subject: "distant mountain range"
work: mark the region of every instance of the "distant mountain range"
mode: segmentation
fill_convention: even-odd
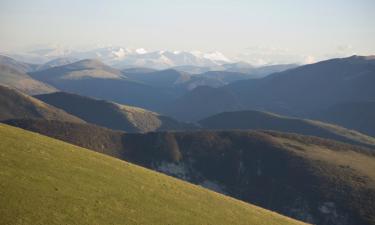
[[[255,74],[257,68],[245,62],[239,62],[228,57],[222,53],[217,51],[210,52],[192,51],[170,51],[166,50],[152,51],[148,51],[142,48],[134,49],[119,47],[104,47],[102,48],[95,48],[87,50],[76,50],[64,48],[50,48],[35,50],[24,53],[6,53],[11,57],[17,60],[34,64],[44,64],[55,60],[66,59],[71,61],[75,60],[92,59],[96,59],[116,68],[123,69],[137,67],[149,68],[161,70],[172,68],[177,70],[194,74],[210,71],[224,70],[232,72],[251,73]],[[267,66],[259,71],[259,77],[262,74],[276,72],[297,66],[293,64],[280,66]]]
[[[165,89],[143,84],[143,83],[129,79],[121,71],[108,66],[105,64],[97,60],[83,60],[70,64],[51,68],[46,70],[29,73],[32,77],[38,80],[49,84],[63,91],[80,94],[81,95],[93,97],[117,102],[122,104],[126,104],[154,110],[159,109],[164,104],[174,98],[174,95],[170,93],[170,90]]]
[[[136,49],[131,49],[119,47],[107,47],[105,48],[99,48],[87,50],[76,50],[60,48],[50,48],[38,50],[20,54],[10,54],[10,56],[18,60],[38,64],[42,64],[54,59],[59,58],[91,59],[97,59],[102,61],[117,68],[138,67],[145,67],[159,69],[165,69],[170,67],[187,65],[202,66],[208,66],[210,67],[232,62],[232,61],[221,53],[216,51],[216,52],[205,53],[197,51],[190,52],[182,51],[153,51],[149,52],[142,48]]]
[[[237,72],[219,71],[209,71],[199,74],[192,74],[185,72],[179,71],[175,69],[170,69],[157,71],[145,72],[141,73],[138,71],[133,72],[128,69],[123,71],[124,75],[129,78],[133,80],[152,86],[166,88],[174,88],[186,90],[191,90],[197,87],[201,86],[220,87],[225,85],[239,80],[251,79],[258,78],[250,74],[241,73]]]
[[[354,56],[347,58],[333,59],[299,67],[281,72],[272,74],[264,78],[258,79],[248,79],[232,83],[214,90],[210,87],[200,87],[178,98],[170,108],[166,109],[166,113],[180,119],[188,120],[192,121],[201,119],[210,115],[226,111],[232,111],[248,109],[253,109],[278,113],[284,115],[306,117],[312,113],[322,110],[333,105],[347,102],[366,101],[373,101],[375,98],[375,89],[372,87],[375,82],[375,60],[371,57]]]
[[[161,70],[155,70],[144,68],[131,68],[120,71],[105,64],[98,60],[92,59],[87,59],[68,64],[54,67],[50,67],[51,64],[43,65],[47,69],[29,72],[30,76],[39,81],[46,83],[63,91],[109,100],[125,104],[146,108],[155,111],[161,111],[175,99],[193,89],[201,86],[220,87],[240,80],[253,79],[259,78],[258,75],[237,72],[221,71],[210,71],[200,74],[192,74],[173,69]],[[285,69],[285,67],[279,66],[276,70]],[[66,60],[61,61],[66,63]]]
[[[347,104],[375,101],[375,95],[373,87],[375,68],[374,57],[368,56],[353,56],[348,58],[334,59],[293,68],[297,65],[276,65],[255,68],[247,64],[239,63],[223,64],[219,66],[226,69],[218,71],[208,71],[198,74],[183,72],[176,67],[174,69],[158,70],[142,67],[137,67],[118,70],[96,59],[77,60],[70,58],[59,58],[42,65],[38,65],[20,62],[8,57],[1,57],[0,63],[1,71],[0,83],[32,95],[62,91],[115,102],[126,105],[139,107],[181,120],[193,122],[218,113],[229,111],[254,110],[266,111],[288,116],[321,120],[357,130],[370,135],[375,135],[370,122],[360,122],[364,120],[349,118],[369,118],[364,121],[371,121],[371,114],[366,108],[371,109],[370,104],[362,104],[358,107],[351,107],[351,113],[347,110],[348,115],[343,117],[328,111],[335,111],[332,107],[340,107],[340,113]],[[247,71],[237,70],[245,67]],[[353,110],[359,108],[363,110]]]

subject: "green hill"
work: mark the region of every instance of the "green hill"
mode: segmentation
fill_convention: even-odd
[[[326,138],[343,142],[360,145],[373,148],[375,147],[375,138],[356,131],[347,129],[339,126],[321,122],[319,121],[302,119],[283,116],[271,113],[253,110],[246,111],[224,112],[211,116],[199,121],[202,127],[208,129],[243,129],[266,130],[273,130],[283,132],[297,133],[297,134],[317,136],[317,137]]]
[[[277,214],[172,178],[113,158],[53,139],[6,125],[0,123],[0,203],[0,224],[81,224],[164,224],[250,224],[254,225],[263,224],[304,224]]]

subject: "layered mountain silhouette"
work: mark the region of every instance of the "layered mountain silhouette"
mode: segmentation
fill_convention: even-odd
[[[181,119],[198,120],[208,116],[219,112],[230,111],[233,109],[251,109],[274,112],[285,115],[305,117],[312,113],[340,103],[355,101],[372,101],[375,97],[375,89],[372,87],[375,82],[375,61],[372,57],[356,56],[345,58],[333,59],[312,64],[302,66],[282,72],[273,74],[261,79],[252,79],[239,81],[225,86],[213,91],[208,88],[205,92],[201,88],[185,95],[176,100],[174,108],[169,110],[169,114]],[[217,98],[216,93],[231,93],[220,101]],[[199,93],[203,93],[202,98],[197,98],[193,100],[190,96],[195,96]],[[178,110],[185,105],[189,105],[189,110]],[[208,103],[204,108],[200,107],[203,103],[202,99]]]
[[[138,106],[150,109],[160,109],[162,104],[164,104],[175,98],[175,96],[171,91],[143,84],[139,82],[129,79],[118,70],[112,68],[104,64],[97,60],[83,60],[74,63],[45,70],[32,73],[30,74],[34,78],[52,85],[63,91],[80,94],[86,96],[104,99],[120,103]]]
[[[253,80],[243,81],[229,85],[225,88],[232,90],[238,97],[245,107],[262,108],[268,111],[290,115],[298,115],[305,116],[310,112],[339,103],[347,101],[361,101],[375,99],[375,90],[372,86],[375,81],[375,60],[370,58],[359,56],[353,56],[348,58],[333,59],[303,66],[272,75],[260,80]]]

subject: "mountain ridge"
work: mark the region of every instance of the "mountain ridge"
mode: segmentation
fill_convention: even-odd
[[[212,106],[205,106],[201,109],[199,106],[203,103],[199,97],[194,100],[186,96],[193,95],[196,89],[175,100],[177,106],[169,110],[170,114],[178,119],[198,120],[215,113],[236,110],[257,110],[274,112],[283,115],[299,117],[308,117],[310,113],[324,109],[332,105],[344,102],[353,101],[370,101],[375,99],[375,92],[372,84],[375,83],[375,62],[372,58],[366,59],[366,57],[354,56],[353,57],[333,59],[298,67],[281,72],[275,73],[260,79],[250,79],[238,81],[219,88],[214,93],[231,93],[232,98],[224,99],[219,103],[214,94],[209,94],[208,89],[203,97],[206,102],[211,102]],[[178,108],[186,104],[190,105],[190,110],[176,112]]]
[[[351,144],[361,145],[367,147],[375,149],[375,138],[362,134],[358,132],[341,127],[319,121],[303,119],[283,116],[272,113],[252,110],[248,110],[246,111],[241,111],[225,112],[213,115],[197,122],[204,128],[202,129],[217,129],[221,130],[234,129],[269,130],[307,135],[320,137],[348,143]]]
[[[74,116],[69,114],[61,109],[55,107],[45,103],[33,97],[11,88],[1,85],[0,86],[0,103],[1,107],[0,112],[0,120],[16,119],[33,118],[40,118],[52,120],[58,120],[74,122],[81,123],[85,123],[84,121]]]
[[[27,94],[35,94],[50,93],[58,90],[56,88],[52,86],[32,78],[27,74],[21,71],[17,70],[17,68],[13,66],[9,66],[5,64],[1,63],[0,64],[0,84],[9,86],[14,88]]]
[[[186,123],[182,123],[166,116],[160,115],[157,113],[136,107],[124,105],[112,102],[64,92],[57,92],[51,94],[34,96],[38,99],[63,110],[88,122],[101,126],[117,130],[122,130],[128,132],[147,132],[159,130],[169,130],[194,129],[194,126]]]

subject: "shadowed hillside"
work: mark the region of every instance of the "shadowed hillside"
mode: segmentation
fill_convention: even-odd
[[[87,123],[77,123],[65,122],[54,120],[32,119],[12,119],[1,122],[3,123],[42,134],[57,139],[102,153],[119,158],[124,157],[123,136],[126,132],[113,130],[98,126]]]
[[[312,114],[311,117],[320,120],[325,121],[343,126],[348,128],[357,130],[361,132],[375,137],[375,101],[368,101],[364,102],[351,102],[334,105],[324,110]]]
[[[190,121],[195,121],[204,117],[218,113],[223,111],[224,108],[227,111],[233,111],[242,109],[242,106],[238,99],[233,92],[222,89],[205,86],[200,86],[185,94],[179,98],[171,104],[167,106],[164,110],[165,114],[172,116],[181,120]]]
[[[273,225],[302,224],[302,223],[254,206],[175,179],[119,160],[53,139],[30,132],[0,124],[0,172],[0,201],[7,207],[0,207],[0,224],[51,224],[80,224],[84,225],[101,224],[163,224],[167,222],[173,224],[250,224],[254,225],[269,224]]]
[[[203,128],[210,129],[244,129],[267,130],[272,130],[284,132],[288,132],[306,135],[310,135],[325,138],[327,138],[352,144],[356,144],[368,147],[375,148],[375,138],[363,134],[358,132],[334,125],[312,120],[308,120],[296,118],[282,116],[270,113],[258,111],[238,111],[234,112],[226,112],[211,116],[205,119],[199,121]]]

